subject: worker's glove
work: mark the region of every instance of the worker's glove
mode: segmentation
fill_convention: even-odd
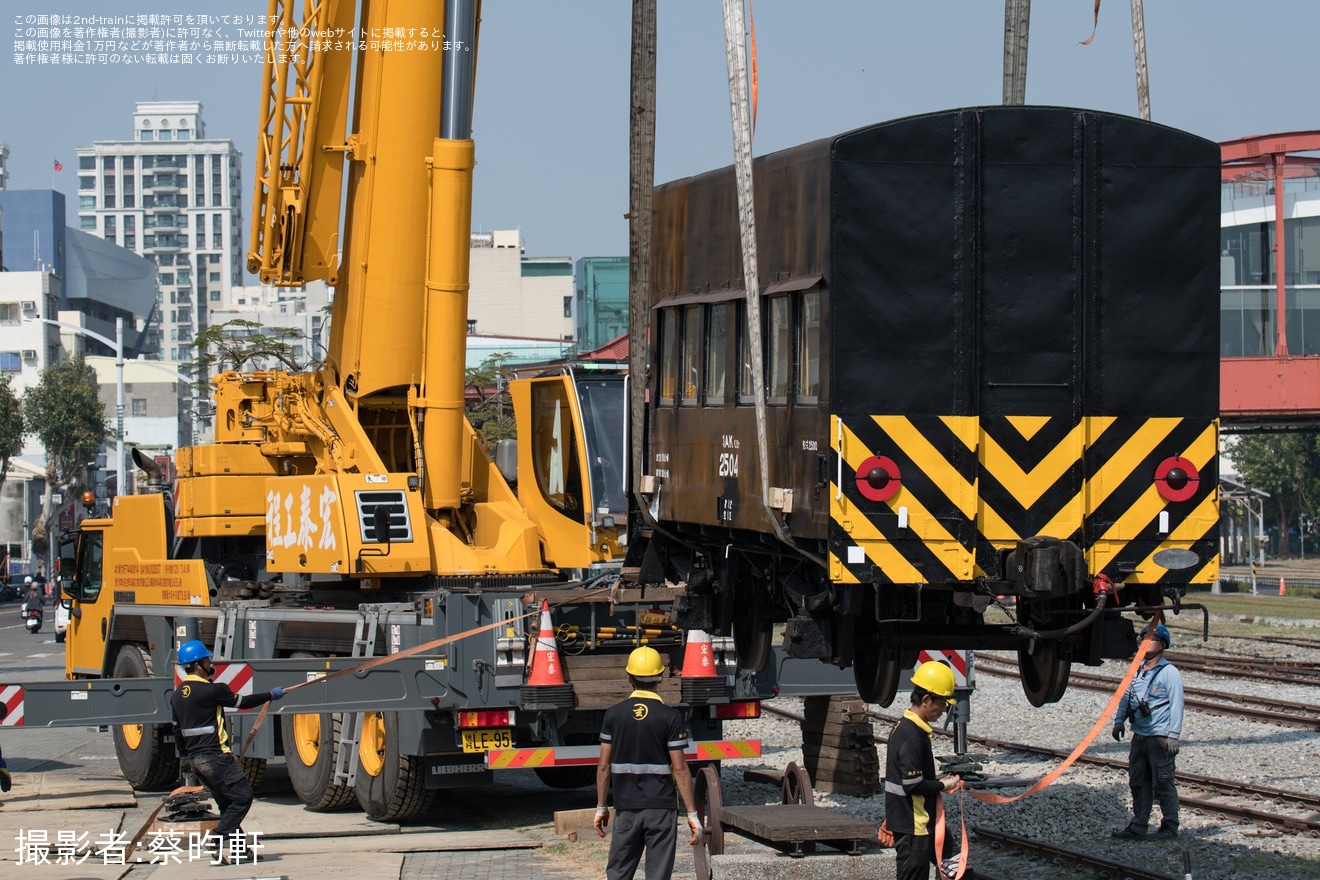
[[[607,806],[598,806],[596,809],[593,825],[599,837],[605,837],[605,829],[608,825],[609,821],[609,812]]]
[[[277,686],[272,688],[270,692],[272,700],[278,701],[284,697],[285,693],[283,688]]]
[[[1121,722],[1114,725],[1112,729],[1112,736],[1115,741],[1122,741],[1125,735],[1125,725]]]
[[[703,831],[699,813],[695,811],[687,812],[687,820],[691,833],[689,845],[694,846],[700,841]]]
[[[1173,737],[1163,736],[1158,738],[1160,746],[1167,757],[1176,757],[1179,752],[1179,740]]]
[[[181,757],[179,760],[179,768],[181,776],[186,777],[195,777],[195,770],[191,759],[187,757]]]
[[[12,778],[10,773],[6,767],[0,766],[0,792],[9,792],[12,787]]]

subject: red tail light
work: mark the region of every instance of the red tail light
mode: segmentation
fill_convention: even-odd
[[[508,727],[514,725],[514,710],[484,710],[482,711],[462,711],[457,714],[459,728],[475,728]]]
[[[870,456],[856,470],[856,486],[863,496],[870,500],[879,502],[886,501],[899,491],[902,479],[898,466],[893,460],[885,456]]]
[[[1154,476],[1155,485],[1160,496],[1169,501],[1175,502],[1188,500],[1195,495],[1199,486],[1199,473],[1196,467],[1187,459],[1177,456],[1173,456],[1163,460],[1157,466]]]
[[[760,701],[735,701],[723,704],[717,704],[713,706],[713,714],[715,718],[724,720],[735,719],[760,718],[761,714]]]

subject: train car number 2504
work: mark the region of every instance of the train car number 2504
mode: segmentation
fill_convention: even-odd
[[[476,753],[489,751],[493,749],[508,749],[513,747],[512,729],[471,729],[462,731],[462,748],[465,753]]]

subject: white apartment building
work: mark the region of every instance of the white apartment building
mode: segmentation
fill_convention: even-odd
[[[7,185],[9,157],[9,149],[6,143],[0,142],[0,190],[6,189]]]
[[[241,200],[244,196],[240,154],[230,139],[207,139],[200,101],[155,101],[136,103],[132,140],[102,140],[77,150],[79,227],[145,256],[157,263],[157,307],[150,319],[148,346],[157,358],[186,363],[192,360],[194,336],[209,325],[208,309],[223,302],[230,287],[242,281]]]
[[[471,238],[468,316],[469,333],[545,339],[572,340],[575,334],[573,314],[574,284],[572,259],[568,257],[524,258],[520,234],[517,230],[497,230],[485,233],[473,233]]]

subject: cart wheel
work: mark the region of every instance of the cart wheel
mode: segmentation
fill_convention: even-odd
[[[724,850],[723,831],[720,817],[722,804],[718,771],[713,767],[707,766],[698,773],[694,788],[696,808],[705,829],[694,849],[694,865],[697,880],[713,880],[711,856],[722,854]]]
[[[790,762],[786,768],[782,783],[782,804],[802,804],[810,806],[814,804],[813,791],[809,775],[805,767],[798,766],[795,762]]]

